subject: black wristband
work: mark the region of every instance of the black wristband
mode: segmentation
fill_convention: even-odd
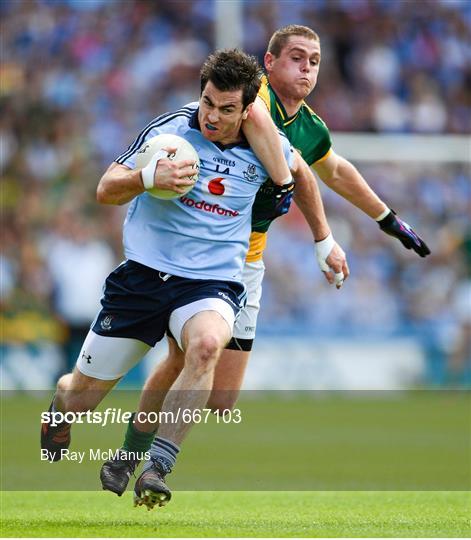
[[[394,210],[390,209],[392,210],[381,220],[377,222],[382,230],[383,229],[390,226],[396,221],[395,214]]]

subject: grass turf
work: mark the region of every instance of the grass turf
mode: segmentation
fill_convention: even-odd
[[[176,492],[169,506],[149,512],[142,507],[132,508],[132,495],[127,493],[121,498],[102,492],[1,492],[1,494],[2,537],[9,537],[422,537],[468,537],[471,533],[470,515],[471,501],[469,492],[191,492]]]

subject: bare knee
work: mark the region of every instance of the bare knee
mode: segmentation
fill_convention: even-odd
[[[197,338],[191,342],[190,341],[189,349],[191,348],[198,357],[205,362],[207,362],[215,358],[217,359],[218,354],[220,351],[220,346],[217,338],[211,334],[207,334]]]
[[[221,351],[221,346],[217,338],[209,333],[195,338],[189,342],[185,362],[193,367],[197,369],[214,369]]]

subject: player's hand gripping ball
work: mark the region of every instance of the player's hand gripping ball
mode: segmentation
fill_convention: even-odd
[[[145,169],[149,164],[149,170],[147,174],[149,184],[153,186],[153,177],[158,160],[166,158],[173,161],[189,160],[194,161],[194,174],[188,177],[194,184],[189,185],[184,193],[178,193],[174,191],[166,189],[161,189],[154,187],[147,187],[145,175],[143,174],[144,185],[147,192],[154,197],[162,199],[171,199],[180,197],[190,191],[194,186],[198,178],[200,165],[199,157],[194,147],[188,141],[181,137],[173,134],[160,134],[146,141],[139,150],[136,155],[136,168],[140,168]],[[163,148],[176,148],[176,152],[170,153]]]

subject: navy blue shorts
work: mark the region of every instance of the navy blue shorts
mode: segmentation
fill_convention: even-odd
[[[245,288],[242,283],[225,281],[190,279],[171,275],[167,280],[161,279],[166,274],[131,260],[127,260],[113,271],[106,280],[104,294],[101,300],[102,308],[91,327],[94,332],[102,336],[132,338],[142,341],[152,347],[162,339],[168,329],[169,316],[175,309],[205,298],[222,298],[229,304],[237,316],[245,300]]]

